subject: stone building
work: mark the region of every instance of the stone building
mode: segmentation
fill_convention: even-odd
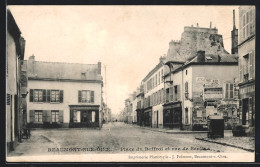
[[[242,124],[244,131],[248,135],[254,134],[255,118],[255,6],[239,6],[239,42],[238,46],[239,62],[239,100],[240,98],[239,108],[240,124]]]
[[[144,87],[142,83],[139,88],[138,86],[136,93],[137,105],[136,109],[137,121],[137,125],[143,126],[144,124],[144,117],[143,119],[144,114],[143,110],[144,98]]]
[[[35,60],[35,56],[31,56],[27,62],[29,96],[27,98],[28,103],[27,108],[27,119],[29,127],[40,128],[45,127],[49,128],[68,127],[101,127],[102,122],[101,118],[102,114],[102,91],[103,83],[101,73],[101,63],[93,64],[62,63],[60,62],[44,62]]]
[[[22,70],[21,71],[22,61],[24,58],[25,42],[24,38],[21,36],[21,32],[10,10],[7,8],[7,29],[6,38],[7,45],[6,52],[7,50],[6,61],[6,133],[7,153],[15,148],[19,141],[21,141],[22,129],[24,124],[23,121],[23,111],[26,106],[26,102],[24,99],[26,96],[26,71]]]

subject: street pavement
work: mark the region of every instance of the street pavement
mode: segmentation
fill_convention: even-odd
[[[41,129],[31,130],[31,139],[23,139],[23,142],[18,145],[15,150],[9,153],[8,156],[19,156],[42,155],[72,154],[114,153],[137,153],[158,152],[158,153],[167,151],[173,153],[179,152],[188,153],[206,153],[204,152],[215,153],[219,152],[224,153],[245,153],[248,151],[241,149],[195,139],[197,137],[206,138],[206,133],[176,134],[169,134],[150,130],[133,125],[126,124],[119,122],[104,124],[102,129],[81,128],[65,129]]]

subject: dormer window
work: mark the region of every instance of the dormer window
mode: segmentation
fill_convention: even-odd
[[[81,79],[86,79],[86,74],[87,73],[83,72],[81,74]]]

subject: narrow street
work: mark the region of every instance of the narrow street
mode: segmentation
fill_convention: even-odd
[[[247,151],[244,150],[203,141],[197,140],[194,138],[206,136],[206,133],[190,134],[168,134],[160,132],[157,132],[142,128],[136,125],[130,125],[118,122],[114,123],[104,124],[102,130],[96,129],[43,129],[31,130],[31,139],[24,139],[22,143],[19,144],[15,151],[11,152],[9,156],[14,156],[45,155],[70,154],[109,153],[113,153],[158,152],[165,152],[165,148],[170,148],[169,152],[198,153],[202,153],[209,152],[213,153],[222,152],[226,153],[235,152],[245,153]]]

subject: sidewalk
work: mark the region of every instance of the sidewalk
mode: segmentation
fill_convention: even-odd
[[[234,137],[232,133],[232,130],[225,130],[224,133],[224,138],[215,138],[217,139],[209,138],[205,137],[207,131],[188,131],[176,129],[163,129],[147,127],[143,127],[138,125],[131,125],[133,126],[148,130],[165,133],[172,134],[205,134],[200,137],[195,137],[195,139],[200,140],[207,142],[219,144],[221,145],[233,147],[241,149],[252,152],[256,151],[255,150],[255,138],[253,137]]]
[[[150,130],[153,131],[161,132],[171,134],[193,134],[197,133],[195,134],[202,133],[207,133],[207,131],[189,131],[177,129],[168,129],[162,128],[164,129],[158,128],[145,127],[137,125],[131,125],[137,127],[144,129]]]
[[[255,138],[253,137],[234,137],[231,131],[231,135],[230,136],[230,132],[226,132],[225,130],[224,137],[225,138],[210,138],[204,137],[206,138],[199,137],[195,137],[195,139],[204,141],[214,143],[237,148],[252,152],[256,151],[255,150]]]

